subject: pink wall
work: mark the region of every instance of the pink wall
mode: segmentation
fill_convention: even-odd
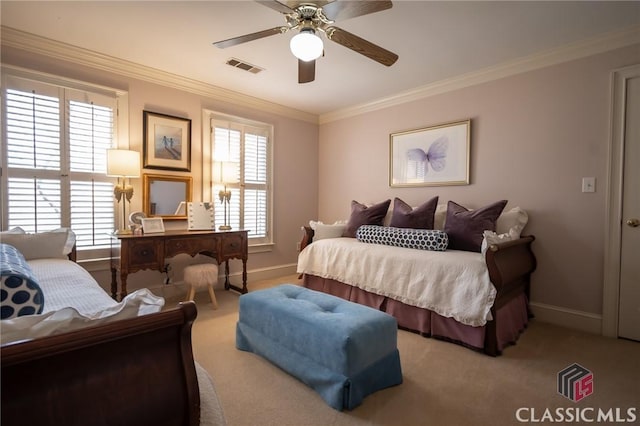
[[[538,268],[533,277],[532,298],[534,302],[596,314],[602,313],[603,262],[610,110],[610,73],[614,69],[640,62],[640,48],[637,45],[573,61],[325,124],[320,126],[319,219],[329,221],[348,218],[351,199],[372,203],[397,196],[414,206],[438,194],[442,203],[452,200],[471,208],[479,207],[500,199],[510,200],[507,207],[520,206],[528,211],[531,220],[524,233],[536,235],[534,250],[538,260]],[[388,186],[389,160],[389,133],[439,124],[468,118],[472,120],[471,149],[471,184],[467,186],[392,188]],[[597,178],[597,193],[581,193],[581,179],[592,176]]]
[[[317,177],[318,125],[272,113],[227,103],[186,91],[170,88],[124,76],[32,54],[10,48],[3,48],[2,57],[3,64],[12,65],[86,82],[124,90],[129,93],[129,148],[142,151],[143,109],[192,119],[192,171],[194,200],[201,200],[209,190],[207,181],[203,185],[202,160],[203,128],[202,115],[205,109],[267,123],[274,126],[273,165],[273,180],[274,244],[271,251],[251,254],[248,263],[249,272],[288,266],[292,271],[297,258],[296,244],[301,238],[300,226],[317,215]],[[129,289],[161,283],[164,276],[156,272],[144,272],[130,276]],[[142,196],[141,179],[133,179],[135,193],[130,211],[142,210]],[[101,284],[107,289],[110,277],[107,271],[93,273]],[[186,221],[165,221],[165,227],[186,229]],[[240,262],[232,262],[232,272],[240,270]],[[173,173],[155,170],[142,170],[146,173]],[[183,278],[178,274],[175,279],[179,281]]]

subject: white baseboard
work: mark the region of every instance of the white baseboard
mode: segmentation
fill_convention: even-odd
[[[250,282],[255,281],[276,278],[288,275],[296,274],[297,264],[286,264],[284,265],[279,265],[271,267],[249,270],[247,272],[248,279],[247,279],[249,288],[250,290]],[[230,273],[230,279],[241,279],[242,273],[239,271]]]
[[[535,316],[536,320],[586,332],[601,335],[602,333],[602,315],[555,306],[541,303],[531,302],[530,305],[532,311]]]

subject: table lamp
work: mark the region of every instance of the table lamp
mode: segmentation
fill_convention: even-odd
[[[227,189],[227,184],[236,183],[238,182],[238,169],[239,165],[237,162],[223,161],[213,163],[213,181],[216,183],[220,183],[224,185],[224,189],[219,191],[219,197],[224,209],[224,225],[219,226],[219,230],[230,230],[232,229],[228,222],[230,219],[230,205],[231,191]]]
[[[118,182],[114,187],[114,196],[118,203],[122,202],[122,208],[121,227],[115,233],[119,235],[126,234],[132,233],[126,226],[126,207],[125,198],[129,203],[133,195],[133,187],[130,185],[126,185],[126,178],[140,177],[140,153],[136,151],[117,149],[109,149],[107,152],[107,176],[118,177]],[[122,183],[119,182],[122,177]]]

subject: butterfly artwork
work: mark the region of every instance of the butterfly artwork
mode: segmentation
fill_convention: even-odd
[[[426,152],[420,148],[413,148],[406,151],[407,168],[406,175],[408,179],[425,179],[429,171],[429,165],[434,172],[439,172],[445,169],[446,165],[446,160],[449,141],[447,136],[443,135],[434,141],[429,147]]]

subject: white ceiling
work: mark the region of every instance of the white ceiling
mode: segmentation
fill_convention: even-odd
[[[463,2],[393,1],[393,9],[337,22],[335,25],[398,54],[400,60],[388,68],[338,44],[325,40],[325,56],[317,61],[315,82],[305,84],[297,84],[297,61],[290,52],[288,46],[292,33],[277,35],[225,49],[214,48],[213,42],[282,25],[286,22],[280,13],[253,1],[11,1],[3,0],[0,4],[2,25],[17,29],[280,104],[314,114],[324,114],[511,62],[577,42],[640,26],[640,2],[581,1],[577,2]],[[266,69],[258,74],[252,74],[224,64],[231,56]]]

